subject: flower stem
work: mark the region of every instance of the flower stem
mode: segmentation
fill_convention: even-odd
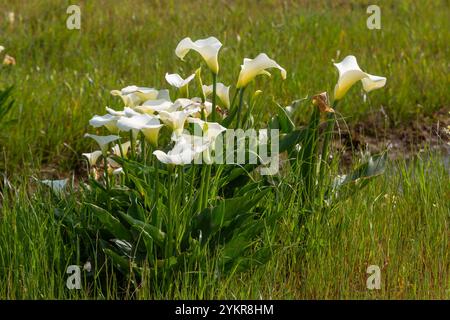
[[[330,144],[333,134],[335,122],[336,121],[335,117],[335,113],[329,113],[327,119],[327,123],[325,131],[325,136],[322,148],[321,160],[320,164],[319,177],[319,181],[322,187],[322,185],[326,167],[328,164],[328,158],[329,154]],[[338,102],[338,100],[334,100],[332,108],[335,110]]]
[[[103,156],[104,163],[104,167],[105,183],[106,189],[108,190],[110,189],[109,185],[108,168],[108,163],[106,155]]]
[[[235,130],[236,128],[237,130],[240,126],[241,112],[242,114],[243,99],[245,88],[246,87],[244,87],[240,89],[239,104],[237,114],[237,118]]]
[[[129,134],[130,136],[130,156],[132,160],[134,160],[135,150],[134,151],[135,146],[133,134],[133,130],[130,130]]]
[[[157,160],[153,162],[154,166],[155,174],[154,172],[155,177],[154,182],[155,182],[154,191],[155,189],[154,200],[154,205],[153,220],[153,224],[159,226],[157,219],[158,219],[157,213],[158,209],[159,188],[159,177],[158,166],[158,162]]]
[[[216,122],[216,88],[217,80],[217,76],[214,72],[212,73],[213,77],[213,85],[212,102],[212,121],[215,122]]]
[[[205,182],[204,195],[203,200],[204,198],[204,203],[202,209],[207,207],[208,205],[209,192],[211,176],[211,171],[212,165],[210,164],[205,165],[207,166],[205,174]]]

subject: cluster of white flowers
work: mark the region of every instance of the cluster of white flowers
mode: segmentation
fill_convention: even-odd
[[[100,150],[84,154],[91,167],[95,166],[101,156],[106,158],[114,173],[121,172],[121,168],[107,155],[111,152],[117,156],[127,157],[130,148],[139,146],[138,137],[140,132],[148,143],[155,149],[153,153],[159,161],[167,164],[182,165],[190,163],[206,150],[212,148],[216,137],[226,129],[218,123],[205,121],[211,113],[213,104],[205,98],[210,96],[213,90],[212,86],[202,85],[203,97],[185,98],[179,98],[174,101],[171,100],[169,90],[162,90],[132,85],[119,90],[114,90],[110,93],[123,99],[124,107],[123,111],[117,111],[107,107],[105,115],[95,115],[89,122],[94,128],[105,127],[111,135],[103,136],[88,134],[84,135],[93,139],[98,143]],[[207,62],[217,71],[219,66],[213,60],[217,61],[217,56],[221,43],[215,37],[194,42],[185,40],[181,41],[176,51],[181,58],[191,49],[200,52]],[[166,153],[162,150],[158,150],[159,132],[164,125],[172,131],[171,139],[174,143],[173,148]],[[196,77],[195,73],[184,79],[180,75],[167,73],[165,77],[167,82],[172,86],[180,90],[187,87],[190,82]],[[221,83],[216,83],[216,95],[221,100],[223,108],[228,108],[230,104],[229,93],[229,87]],[[201,128],[203,136],[195,136],[184,132],[186,123],[193,123]],[[129,141],[111,147],[111,143],[121,140],[121,133],[128,133]],[[187,48],[183,47],[183,43],[191,47]]]
[[[202,97],[182,98],[172,101],[168,90],[158,90],[153,88],[134,86],[128,86],[120,90],[114,90],[110,93],[123,99],[124,107],[123,111],[117,111],[107,107],[105,116],[95,115],[90,121],[90,125],[96,128],[106,127],[112,135],[100,136],[89,134],[84,135],[93,139],[98,143],[100,150],[83,154],[91,166],[95,166],[99,158],[103,156],[114,169],[113,173],[122,171],[108,156],[108,151],[126,158],[130,148],[138,146],[137,140],[138,134],[142,133],[146,141],[155,149],[153,153],[159,161],[167,164],[182,165],[190,163],[201,154],[208,155],[213,148],[215,140],[226,128],[216,122],[207,120],[211,113],[215,113],[219,107],[214,104],[216,99],[206,100],[214,94],[220,100],[221,108],[230,108],[229,86],[219,82],[215,82],[211,85],[202,85]],[[182,61],[187,53],[192,50],[200,54],[215,77],[219,71],[218,54],[222,45],[220,41],[214,37],[193,41],[189,38],[182,39],[174,52]],[[254,59],[244,59],[236,86],[238,90],[247,86],[257,75],[269,73],[265,69],[272,68],[278,68],[281,72],[282,78],[286,79],[286,71],[263,52]],[[168,83],[182,92],[186,92],[189,84],[198,74],[193,74],[184,79],[180,75],[166,73],[165,78]],[[167,126],[172,132],[171,139],[175,145],[168,153],[158,149],[159,132],[163,126]],[[186,123],[191,123],[200,127],[203,136],[193,135],[184,132]],[[130,141],[115,145],[110,150],[110,144],[121,139],[120,133],[128,132]]]
[[[113,172],[122,172],[121,168],[112,160],[108,156],[108,152],[118,156],[126,157],[130,149],[134,152],[140,147],[138,139],[139,132],[145,138],[145,142],[152,146],[154,154],[158,160],[164,163],[174,165],[184,165],[192,162],[198,156],[210,152],[214,147],[215,140],[226,128],[216,121],[217,110],[222,110],[230,107],[230,87],[215,81],[219,70],[218,55],[222,45],[220,41],[213,37],[193,41],[189,38],[182,39],[176,48],[175,52],[178,57],[183,60],[187,53],[192,50],[200,54],[213,74],[213,85],[202,85],[201,89],[202,97],[189,98],[188,89],[189,83],[194,79],[201,76],[199,70],[185,78],[177,74],[166,73],[165,78],[167,82],[186,97],[171,100],[169,90],[135,86],[128,86],[120,90],[114,90],[110,93],[123,99],[124,107],[123,111],[117,111],[107,107],[105,116],[95,115],[90,121],[90,125],[96,128],[106,127],[110,134],[106,136],[99,136],[91,134],[85,134],[98,143],[100,150],[82,154],[87,158],[90,165],[95,166],[101,155],[107,160]],[[361,80],[365,91],[370,91],[384,86],[386,81],[384,77],[374,76],[364,72],[360,69],[354,56],[348,56],[342,62],[335,64],[339,72],[339,78],[335,88],[334,101],[341,99],[352,85]],[[275,68],[280,70],[282,78],[286,79],[286,70],[265,54],[261,53],[253,59],[244,58],[235,88],[242,95],[248,84],[257,76],[263,74],[271,75],[266,69]],[[164,125],[171,130],[171,141],[175,144],[170,151],[159,150],[159,132]],[[202,136],[192,135],[184,132],[185,126],[190,123],[201,128]],[[129,141],[120,144],[121,133],[128,133]],[[212,113],[212,122],[206,121]],[[220,108],[216,103],[216,96],[220,102]],[[117,146],[110,145],[118,140]],[[219,112],[220,117],[225,112]]]
[[[111,149],[118,151],[113,154],[120,156],[127,156],[129,149],[140,133],[144,136],[146,141],[154,148],[158,148],[159,133],[162,126],[167,126],[172,132],[171,138],[176,145],[167,153],[161,150],[156,150],[152,153],[162,162],[168,164],[181,165],[190,163],[194,158],[212,145],[218,135],[227,129],[218,123],[203,121],[202,117],[207,118],[212,108],[211,102],[196,97],[191,99],[181,98],[171,101],[168,90],[158,90],[151,88],[129,86],[119,91],[115,90],[111,93],[121,97],[125,105],[124,111],[117,111],[106,107],[107,114],[102,116],[96,115],[90,120],[90,125],[96,128],[105,126],[112,135],[101,136],[86,134],[86,137],[93,138],[98,144],[101,150],[83,154],[88,160],[91,166],[95,165],[99,157],[107,154],[109,144],[120,139],[120,132],[129,132],[130,141],[122,144],[122,151],[118,144]],[[187,122],[199,125],[203,132],[203,137],[193,136],[183,132]],[[183,82],[180,76],[176,75]]]

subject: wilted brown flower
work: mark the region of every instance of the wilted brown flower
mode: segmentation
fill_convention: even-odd
[[[319,107],[320,112],[324,113],[328,113],[329,112],[334,113],[334,111],[329,105],[329,101],[328,96],[326,92],[323,92],[314,96],[313,96],[312,100],[313,104]]]
[[[16,62],[15,58],[11,56],[6,54],[3,61],[3,65],[16,65]]]

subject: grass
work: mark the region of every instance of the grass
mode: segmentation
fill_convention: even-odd
[[[449,256],[449,213],[450,177],[439,156],[427,160],[417,159],[409,165],[401,161],[391,164],[386,175],[377,180],[362,192],[342,203],[326,217],[315,215],[306,226],[309,236],[305,242],[300,239],[302,233],[295,232],[299,211],[294,205],[283,206],[279,203],[267,202],[263,205],[272,210],[286,210],[274,232],[268,231],[266,235],[277,246],[273,256],[265,266],[248,273],[231,275],[223,279],[214,278],[214,260],[208,263],[210,269],[201,274],[179,274],[179,280],[156,296],[147,285],[127,298],[218,299],[356,299],[450,299]],[[104,292],[92,290],[69,291],[65,287],[67,265],[77,262],[77,248],[76,241],[70,244],[63,242],[58,223],[54,220],[47,192],[39,192],[32,196],[20,188],[15,194],[4,195],[2,222],[0,226],[0,297],[8,299],[97,298],[116,298],[121,295],[114,275],[108,276],[111,283]],[[368,291],[365,286],[367,277],[366,268],[371,264],[381,266],[382,290]]]
[[[449,104],[448,75],[449,6],[447,1],[380,1],[383,29],[373,32],[366,28],[366,1],[313,1],[207,2],[163,1],[143,2],[79,1],[82,11],[82,26],[80,31],[67,30],[65,26],[69,1],[34,1],[20,2],[7,0],[0,3],[0,42],[17,61],[16,67],[0,67],[0,86],[15,85],[15,107],[9,117],[18,121],[3,129],[0,135],[2,151],[0,170],[12,184],[11,188],[1,183],[0,244],[0,299],[101,298],[121,298],[115,274],[109,273],[107,289],[101,292],[95,287],[77,292],[66,290],[65,285],[67,265],[80,262],[77,238],[65,241],[48,192],[38,189],[30,176],[45,178],[66,177],[81,169],[81,153],[89,149],[89,140],[81,138],[87,130],[88,119],[95,113],[103,113],[105,106],[118,107],[120,102],[109,95],[109,91],[131,84],[166,88],[164,72],[177,72],[186,76],[196,70],[188,68],[201,60],[192,55],[185,64],[175,58],[174,49],[178,41],[187,35],[194,39],[214,35],[225,44],[220,57],[219,82],[235,83],[242,59],[265,52],[289,71],[285,82],[260,79],[256,85],[268,95],[259,106],[264,122],[274,110],[272,98],[284,105],[309,93],[332,91],[337,76],[331,62],[350,54],[356,55],[363,70],[389,78],[387,88],[372,93],[364,103],[360,89],[354,87],[339,110],[350,124],[383,107],[393,127],[409,119],[428,115]],[[134,295],[128,291],[126,298],[265,298],[269,299],[354,298],[374,299],[387,298],[450,299],[449,258],[449,174],[442,158],[435,156],[407,163],[401,161],[391,163],[387,173],[360,193],[342,203],[325,217],[315,215],[301,233],[295,228],[300,209],[288,201],[290,189],[281,190],[282,201],[265,203],[266,210],[283,210],[283,217],[274,230],[266,230],[266,240],[277,245],[272,258],[264,267],[245,274],[235,274],[223,279],[215,279],[211,271],[200,274],[181,274],[167,291],[156,294],[146,286]],[[365,287],[367,265],[378,264],[382,270],[382,290],[369,292]],[[16,20],[12,25],[6,19],[8,11],[15,11]],[[307,118],[299,111],[298,124]]]
[[[354,89],[341,110],[350,122],[362,118],[370,111],[385,108],[392,125],[418,114],[428,114],[449,104],[447,68],[449,29],[447,1],[384,1],[380,3],[382,12],[382,30],[371,31],[366,28],[366,2],[291,1],[232,2],[228,4],[213,1],[209,3],[164,1],[112,4],[108,1],[80,1],[82,15],[81,30],[67,30],[66,24],[68,1],[27,1],[26,4],[8,0],[0,5],[0,41],[17,61],[15,68],[3,68],[0,84],[15,84],[17,105],[12,116],[18,119],[20,125],[8,129],[7,139],[3,139],[8,168],[20,163],[33,168],[43,164],[62,166],[71,170],[80,160],[80,153],[87,149],[88,142],[80,138],[87,128],[87,121],[93,112],[103,112],[106,105],[117,106],[119,102],[109,95],[109,91],[132,83],[160,88],[167,87],[164,78],[165,72],[178,72],[184,76],[194,72],[187,65],[195,65],[200,61],[195,57],[187,57],[189,64],[176,59],[174,52],[177,42],[185,36],[196,38],[214,35],[225,44],[220,57],[221,73],[218,81],[235,84],[242,59],[265,52],[288,70],[288,79],[282,83],[261,79],[257,87],[267,93],[267,98],[261,104],[267,117],[273,107],[272,98],[285,105],[308,94],[333,90],[337,76],[331,60],[339,60],[349,54],[357,55],[362,68],[371,73],[387,76],[388,84],[385,90],[374,92],[363,104],[359,89]],[[6,19],[8,10],[16,12],[16,21],[11,26]],[[223,80],[221,74],[230,75]]]

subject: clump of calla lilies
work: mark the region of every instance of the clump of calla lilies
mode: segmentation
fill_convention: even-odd
[[[256,142],[259,151],[278,139],[278,147],[270,151],[270,169],[263,173],[261,169],[269,169],[263,155],[255,162],[242,163],[213,161],[223,146],[219,141],[229,133],[251,129],[254,97],[262,91],[247,89],[259,75],[269,75],[274,68],[284,81],[287,77],[286,70],[263,52],[252,59],[245,58],[233,85],[222,83],[218,56],[223,44],[214,37],[192,41],[189,37],[180,41],[175,50],[176,57],[182,59],[196,51],[207,64],[182,75],[168,71],[164,76],[170,89],[132,85],[110,93],[123,105],[122,109],[106,107],[106,114],[93,116],[88,123],[95,129],[84,135],[95,142],[99,148],[83,155],[88,164],[89,184],[81,184],[81,205],[62,205],[66,215],[71,217],[67,225],[75,225],[86,231],[83,241],[87,257],[97,254],[90,251],[93,242],[97,242],[121,273],[139,279],[147,266],[160,281],[171,283],[170,272],[176,270],[193,271],[203,270],[211,254],[216,256],[218,274],[265,263],[272,252],[271,244],[255,245],[263,240],[266,226],[274,226],[281,212],[273,212],[266,204],[278,201],[276,189],[298,185],[298,192],[287,192],[286,197],[299,204],[304,215],[338,203],[337,199],[353,193],[358,180],[365,182],[381,172],[382,158],[374,158],[351,174],[338,176],[332,169],[333,159],[328,155],[338,105],[352,86],[361,80],[363,90],[368,92],[385,86],[386,78],[369,74],[361,70],[354,56],[349,56],[335,65],[339,74],[332,101],[326,92],[313,95],[309,105],[311,117],[306,127],[296,126],[291,118],[298,105],[283,107],[278,105],[277,112],[259,132]],[[250,139],[231,151],[244,150],[249,159],[256,149],[250,148]],[[42,181],[42,183],[59,191],[65,187],[65,182]],[[283,166],[279,166],[280,153],[286,154]],[[269,176],[276,174],[284,179]],[[76,215],[70,215],[74,207]]]
[[[114,160],[114,156],[128,158],[147,160],[148,150],[160,162],[170,167],[187,165],[213,147],[216,138],[231,126],[231,122],[224,119],[233,116],[234,128],[241,127],[245,89],[258,75],[269,74],[268,69],[279,69],[282,79],[286,79],[287,71],[265,53],[261,53],[253,59],[244,58],[234,89],[235,93],[234,98],[230,100],[231,86],[218,82],[219,74],[218,56],[223,44],[216,38],[212,37],[193,41],[188,37],[179,42],[175,50],[176,56],[183,60],[191,51],[196,52],[202,57],[211,74],[212,85],[203,84],[201,76],[201,68],[184,77],[175,73],[165,73],[165,79],[179,98],[173,101],[170,90],[132,85],[118,90],[112,90],[111,94],[122,99],[124,106],[123,110],[116,110],[106,107],[106,115],[95,115],[89,122],[93,128],[105,127],[109,135],[99,135],[87,133],[85,137],[93,139],[98,145],[99,149],[82,155],[87,159],[90,172],[98,176],[97,168],[102,167],[107,182],[109,175],[121,175],[125,173],[122,167]],[[327,95],[314,101],[322,112],[333,113],[339,101],[356,82],[361,81],[364,90],[368,92],[383,87],[387,78],[369,74],[361,70],[354,56],[347,56],[340,62],[334,64],[339,72],[339,77],[334,90],[334,101],[331,107]],[[198,96],[191,96],[189,86],[196,78],[202,89]],[[203,134],[202,139],[189,133],[184,129],[191,124],[199,127]],[[172,147],[168,150],[168,145],[161,145],[161,134],[163,127],[170,135],[169,141],[165,140]],[[330,133],[325,139],[322,157],[326,158],[330,137]],[[334,121],[330,115],[328,131],[332,131]],[[102,164],[98,167],[99,159],[103,159]]]

